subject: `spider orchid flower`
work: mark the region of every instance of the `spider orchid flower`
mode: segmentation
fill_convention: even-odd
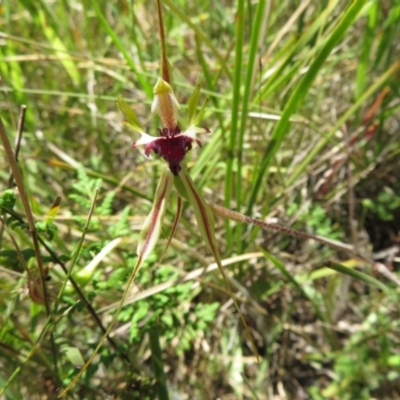
[[[181,164],[189,150],[191,150],[193,142],[201,147],[201,142],[197,139],[196,134],[210,132],[205,128],[197,127],[196,124],[200,118],[200,114],[196,116],[196,111],[200,90],[201,82],[199,81],[189,101],[189,126],[183,133],[178,124],[178,113],[180,106],[173,92],[171,86],[160,76],[154,88],[154,99],[151,108],[152,113],[158,114],[164,127],[158,129],[159,136],[155,137],[146,133],[141,126],[133,110],[126,104],[122,98],[118,99],[117,103],[126,118],[124,123],[141,135],[140,139],[133,143],[134,148],[143,145],[145,146],[145,154],[148,158],[152,151],[164,159],[168,164],[173,175],[177,176],[181,168]]]
[[[131,286],[143,262],[154,249],[160,234],[170,194],[174,186],[178,193],[178,205],[174,223],[170,237],[170,241],[173,236],[181,214],[182,206],[181,196],[187,199],[193,207],[200,233],[207,246],[213,255],[249,337],[255,354],[258,355],[254,341],[234,296],[230,284],[224,271],[218,249],[218,245],[215,235],[215,223],[212,210],[193,181],[183,162],[186,154],[191,148],[194,140],[200,147],[200,142],[196,137],[197,133],[209,132],[204,128],[196,127],[204,108],[196,115],[198,101],[200,93],[200,80],[188,102],[189,118],[189,127],[183,132],[179,129],[177,114],[179,106],[171,87],[164,79],[159,78],[154,88],[154,99],[151,110],[159,115],[163,124],[163,128],[159,129],[160,137],[153,137],[144,131],[135,113],[121,97],[117,99],[117,104],[126,117],[124,123],[142,136],[133,144],[134,148],[144,144],[146,157],[152,151],[163,158],[167,162],[169,167],[164,170],[159,180],[151,210],[143,225],[137,247],[138,258],[113,319],[94,351],[82,368],[67,387],[60,393],[59,397],[64,396],[74,385],[93,360],[115,323],[125,301]]]
[[[162,174],[159,181],[150,213],[144,223],[140,236],[137,251],[139,258],[138,267],[154,248],[160,233],[169,197],[173,186],[178,190],[178,207],[172,232],[170,237],[172,237],[180,217],[181,209],[181,196],[189,200],[194,208],[200,231],[208,246],[215,256],[219,258],[214,232],[214,220],[211,210],[196,187],[183,163],[185,156],[194,142],[202,146],[195,134],[209,132],[208,129],[202,128],[196,126],[202,115],[204,107],[197,114],[197,108],[201,87],[201,80],[199,80],[188,102],[189,127],[182,133],[178,124],[178,111],[180,107],[170,85],[163,78],[159,78],[154,88],[154,99],[152,104],[151,111],[158,114],[164,126],[159,129],[159,137],[151,136],[144,131],[135,113],[120,96],[116,102],[125,116],[125,124],[142,136],[133,144],[134,148],[145,145],[145,155],[148,157],[152,151],[163,158],[168,164],[168,168]]]
[[[119,97],[117,104],[125,115],[126,124],[141,135],[140,139],[133,144],[134,148],[144,144],[146,157],[150,155],[151,151],[160,156],[168,163],[169,168],[164,170],[157,187],[151,211],[144,223],[140,236],[137,249],[138,260],[130,279],[131,283],[142,263],[154,248],[159,237],[169,197],[174,185],[178,193],[178,206],[170,238],[174,235],[181,213],[181,196],[187,199],[192,205],[196,218],[199,231],[206,245],[212,253],[241,318],[252,344],[254,353],[258,356],[257,350],[254,341],[242,314],[234,297],[227,277],[223,269],[218,249],[218,245],[215,235],[215,223],[212,210],[193,181],[183,162],[186,154],[191,148],[194,141],[200,146],[202,146],[195,134],[209,132],[208,129],[202,128],[196,126],[201,117],[204,105],[199,114],[196,113],[200,93],[201,81],[199,80],[193,93],[188,102],[189,126],[183,133],[179,128],[177,114],[180,107],[169,84],[164,79],[159,78],[154,88],[154,98],[151,109],[153,113],[158,113],[164,127],[159,130],[160,137],[154,137],[144,132],[133,110]]]

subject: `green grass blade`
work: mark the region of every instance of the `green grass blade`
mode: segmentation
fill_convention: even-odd
[[[240,93],[241,85],[242,63],[244,27],[244,0],[238,0],[238,5],[236,19],[235,55],[235,66],[233,88],[233,93],[231,117],[230,135],[228,147],[228,155],[226,169],[225,192],[224,204],[228,209],[230,206],[233,191],[233,164],[235,160],[235,150],[237,142],[237,129],[239,118],[239,107],[241,98]],[[232,248],[232,230],[229,222],[225,220],[226,236],[228,250]]]
[[[194,31],[199,39],[207,45],[213,54],[220,63],[222,69],[231,82],[232,80],[231,74],[225,61],[221,53],[214,45],[210,39],[197,25],[193,23],[187,15],[176,5],[170,0],[163,0],[163,4],[165,5]]]
[[[38,17],[42,25],[43,32],[50,43],[54,49],[54,54],[60,57],[60,61],[69,76],[74,84],[78,85],[80,81],[80,75],[78,70],[74,62],[68,53],[68,51],[64,43],[61,39],[57,34],[47,22],[43,11],[39,9],[38,13]]]
[[[334,262],[329,262],[326,266],[331,269],[366,283],[369,285],[374,286],[386,293],[390,293],[390,288],[384,284],[373,277],[366,274],[360,271],[350,268],[338,263]]]
[[[311,44],[314,38],[324,26],[328,17],[334,10],[337,5],[338,0],[330,1],[326,8],[324,8],[311,25],[294,43],[290,42],[284,46],[282,50],[277,52],[271,63],[272,65],[277,62],[279,63],[278,67],[274,73],[269,77],[267,81],[260,90],[259,97],[262,100],[266,98],[271,94],[276,91],[287,82],[288,77],[294,74],[300,68],[301,62],[293,62],[294,56]],[[310,47],[309,53],[310,55],[317,51],[321,45],[318,43]],[[285,74],[285,70],[290,67],[290,69]]]
[[[267,148],[261,165],[257,173],[257,179],[252,191],[247,211],[248,216],[252,214],[252,210],[256,200],[258,192],[260,189],[264,174],[271,161],[276,154],[289,129],[289,119],[297,109],[309,90],[319,71],[337,43],[343,38],[347,30],[356,19],[366,0],[355,0],[344,15],[341,20],[328,39],[318,55],[311,65],[306,73],[301,80],[292,94],[286,105],[281,117],[272,134],[271,140]]]
[[[340,127],[363,105],[366,100],[390,78],[396,71],[400,69],[400,62],[396,62],[372,85],[368,89],[357,101],[353,106],[348,109],[329,132],[318,142],[297,167],[287,181],[287,187],[294,183],[299,176],[307,167],[311,162],[329,142]]]
[[[357,70],[355,99],[358,99],[363,93],[367,84],[368,78],[368,70],[370,54],[371,53],[373,41],[376,34],[375,30],[377,26],[378,2],[376,2],[371,4],[371,6],[369,10],[368,21],[364,35],[362,47]]]
[[[151,353],[152,364],[154,373],[156,380],[156,384],[158,392],[159,400],[168,400],[169,398],[168,391],[166,383],[166,377],[164,371],[160,341],[158,329],[156,326],[149,329],[149,341]]]
[[[242,180],[242,169],[243,147],[249,106],[252,89],[252,84],[255,68],[255,64],[262,27],[262,23],[264,16],[264,12],[266,5],[266,0],[260,0],[258,3],[252,32],[247,66],[244,92],[242,102],[242,111],[241,116],[238,142],[237,163],[236,199],[237,204],[237,208],[240,212],[241,201],[242,195],[241,196]]]
[[[143,90],[146,94],[148,98],[152,98],[153,94],[152,86],[146,79],[142,72],[138,70],[136,65],[121,42],[116,34],[107,21],[102,12],[96,0],[91,0],[92,5],[102,25],[106,31],[109,35],[116,46],[121,52],[124,58],[135,74]]]

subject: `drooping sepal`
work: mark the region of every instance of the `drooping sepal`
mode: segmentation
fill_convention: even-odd
[[[194,210],[198,227],[203,238],[206,244],[211,251],[227,287],[229,293],[239,314],[248,336],[255,355],[259,359],[258,351],[251,333],[235,298],[233,294],[231,286],[223,268],[218,248],[218,244],[215,235],[215,223],[212,211],[208,204],[192,180],[185,166],[182,166],[181,170],[175,180],[175,184],[180,192],[185,193]]]
[[[176,213],[175,212],[175,217],[171,231],[161,259],[162,261],[168,249],[176,231],[182,212],[182,200],[181,196],[178,195]],[[174,181],[175,183],[175,178]]]
[[[182,166],[182,168],[178,175],[178,177],[183,186],[195,213],[196,219],[201,235],[207,246],[213,254],[215,258],[220,259],[217,242],[215,236],[215,222],[212,211],[200,192],[195,185],[190,176],[185,166]]]
[[[143,225],[137,249],[138,256],[143,260],[147,257],[154,248],[159,237],[166,209],[166,205],[174,182],[174,175],[167,168],[163,173],[158,184],[152,208]]]

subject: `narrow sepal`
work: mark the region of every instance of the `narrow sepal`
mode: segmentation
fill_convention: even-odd
[[[178,175],[187,194],[190,202],[194,210],[199,230],[204,240],[211,251],[218,266],[220,272],[224,280],[229,293],[239,314],[251,343],[253,351],[259,361],[259,355],[252,335],[250,331],[233,293],[231,286],[222,266],[221,258],[219,254],[217,241],[215,237],[215,223],[211,209],[192,180],[185,166],[182,166],[182,168]]]
[[[166,206],[174,181],[174,176],[170,170],[166,169],[163,173],[158,184],[152,208],[144,223],[140,236],[137,251],[138,256],[144,260],[154,248],[159,237],[166,208]]]
[[[170,245],[172,239],[176,231],[182,212],[182,200],[181,196],[178,195],[177,203],[177,207],[174,221],[172,229],[162,256],[160,260],[160,264],[161,263]]]
[[[194,210],[199,230],[206,244],[215,257],[219,257],[217,242],[215,238],[215,221],[211,209],[195,185],[186,169],[183,165],[178,175],[184,187],[190,202]]]

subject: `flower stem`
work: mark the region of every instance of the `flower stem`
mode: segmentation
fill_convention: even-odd
[[[161,4],[161,0],[157,0],[157,7],[159,27],[159,34],[161,42],[161,75],[164,81],[165,81],[169,84],[172,85],[171,78],[170,80],[170,75],[169,64],[166,52],[165,34],[164,29],[163,18]]]

